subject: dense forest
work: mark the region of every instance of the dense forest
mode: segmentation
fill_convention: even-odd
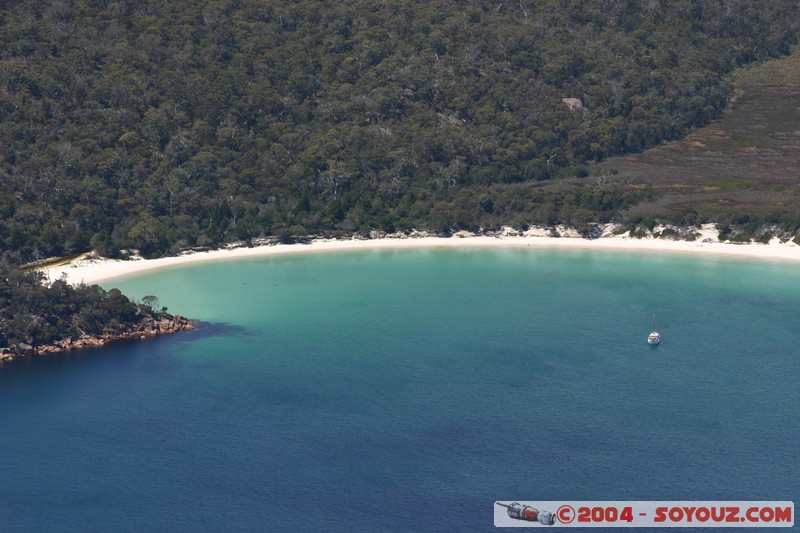
[[[166,308],[159,306],[158,297],[146,295],[141,303],[133,303],[117,289],[107,291],[96,285],[83,285],[73,286],[61,279],[46,284],[43,273],[35,271],[28,271],[0,264],[0,360],[8,356],[27,355],[36,348],[45,346],[52,349],[99,345],[108,340],[176,331],[182,329],[191,329],[191,324],[183,318],[169,315]]]
[[[639,201],[636,191],[590,186],[579,192],[540,185],[588,176],[594,162],[677,138],[717,117],[733,95],[727,73],[744,64],[786,54],[797,41],[800,6],[796,1],[610,0],[601,1],[547,0],[508,2],[493,0],[414,2],[401,0],[336,2],[251,0],[199,0],[179,3],[144,1],[45,0],[40,2],[3,1],[0,13],[0,248],[7,261],[20,262],[96,249],[108,257],[132,247],[149,256],[263,236],[291,237],[316,233],[345,234],[425,228],[443,232],[504,224],[567,223],[613,220],[623,208]],[[572,110],[563,99],[580,100]]]

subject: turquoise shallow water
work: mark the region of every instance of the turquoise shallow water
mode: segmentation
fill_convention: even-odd
[[[0,524],[7,531],[246,531],[483,531],[491,528],[495,500],[797,500],[799,491],[800,385],[800,268],[796,265],[609,252],[464,249],[383,251],[294,256],[201,264],[110,283],[136,298],[155,293],[171,311],[203,320],[198,331],[142,342],[121,343],[103,350],[13,363],[0,368],[0,428],[2,439]],[[656,349],[645,344],[655,312],[663,341]]]

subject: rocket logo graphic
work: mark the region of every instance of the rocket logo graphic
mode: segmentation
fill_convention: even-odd
[[[506,508],[509,516],[514,519],[532,522],[537,522],[543,525],[551,526],[555,523],[556,517],[553,512],[545,511],[541,511],[533,507],[525,505],[524,506],[517,502],[506,504],[497,501],[496,504]]]

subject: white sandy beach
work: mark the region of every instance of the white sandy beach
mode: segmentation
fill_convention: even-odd
[[[792,242],[784,242],[774,239],[768,244],[734,244],[717,241],[718,232],[711,224],[697,231],[701,235],[694,241],[671,240],[662,238],[633,238],[626,235],[612,235],[608,226],[602,237],[591,240],[579,237],[575,232],[560,227],[561,237],[550,237],[550,229],[534,228],[522,234],[507,229],[496,236],[476,236],[460,232],[449,238],[427,236],[423,234],[395,235],[374,239],[330,240],[319,239],[307,244],[281,244],[223,249],[150,260],[137,259],[127,260],[115,260],[88,257],[66,264],[42,269],[52,281],[65,275],[70,283],[103,284],[109,281],[152,270],[176,267],[199,262],[229,260],[261,256],[358,250],[397,249],[405,248],[514,247],[598,250],[620,250],[647,253],[672,253],[695,254],[749,258],[766,261],[800,262],[800,247]]]

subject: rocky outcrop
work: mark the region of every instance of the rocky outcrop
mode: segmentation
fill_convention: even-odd
[[[584,107],[582,100],[575,98],[562,98],[562,102],[566,104],[570,111],[583,109]]]
[[[8,361],[19,357],[34,356],[40,356],[78,349],[102,347],[110,342],[126,339],[145,339],[153,336],[193,330],[197,321],[180,316],[170,316],[158,319],[147,317],[142,322],[121,331],[106,332],[100,335],[82,335],[76,338],[65,338],[48,344],[35,346],[25,343],[20,343],[10,347],[0,348],[0,361]]]

